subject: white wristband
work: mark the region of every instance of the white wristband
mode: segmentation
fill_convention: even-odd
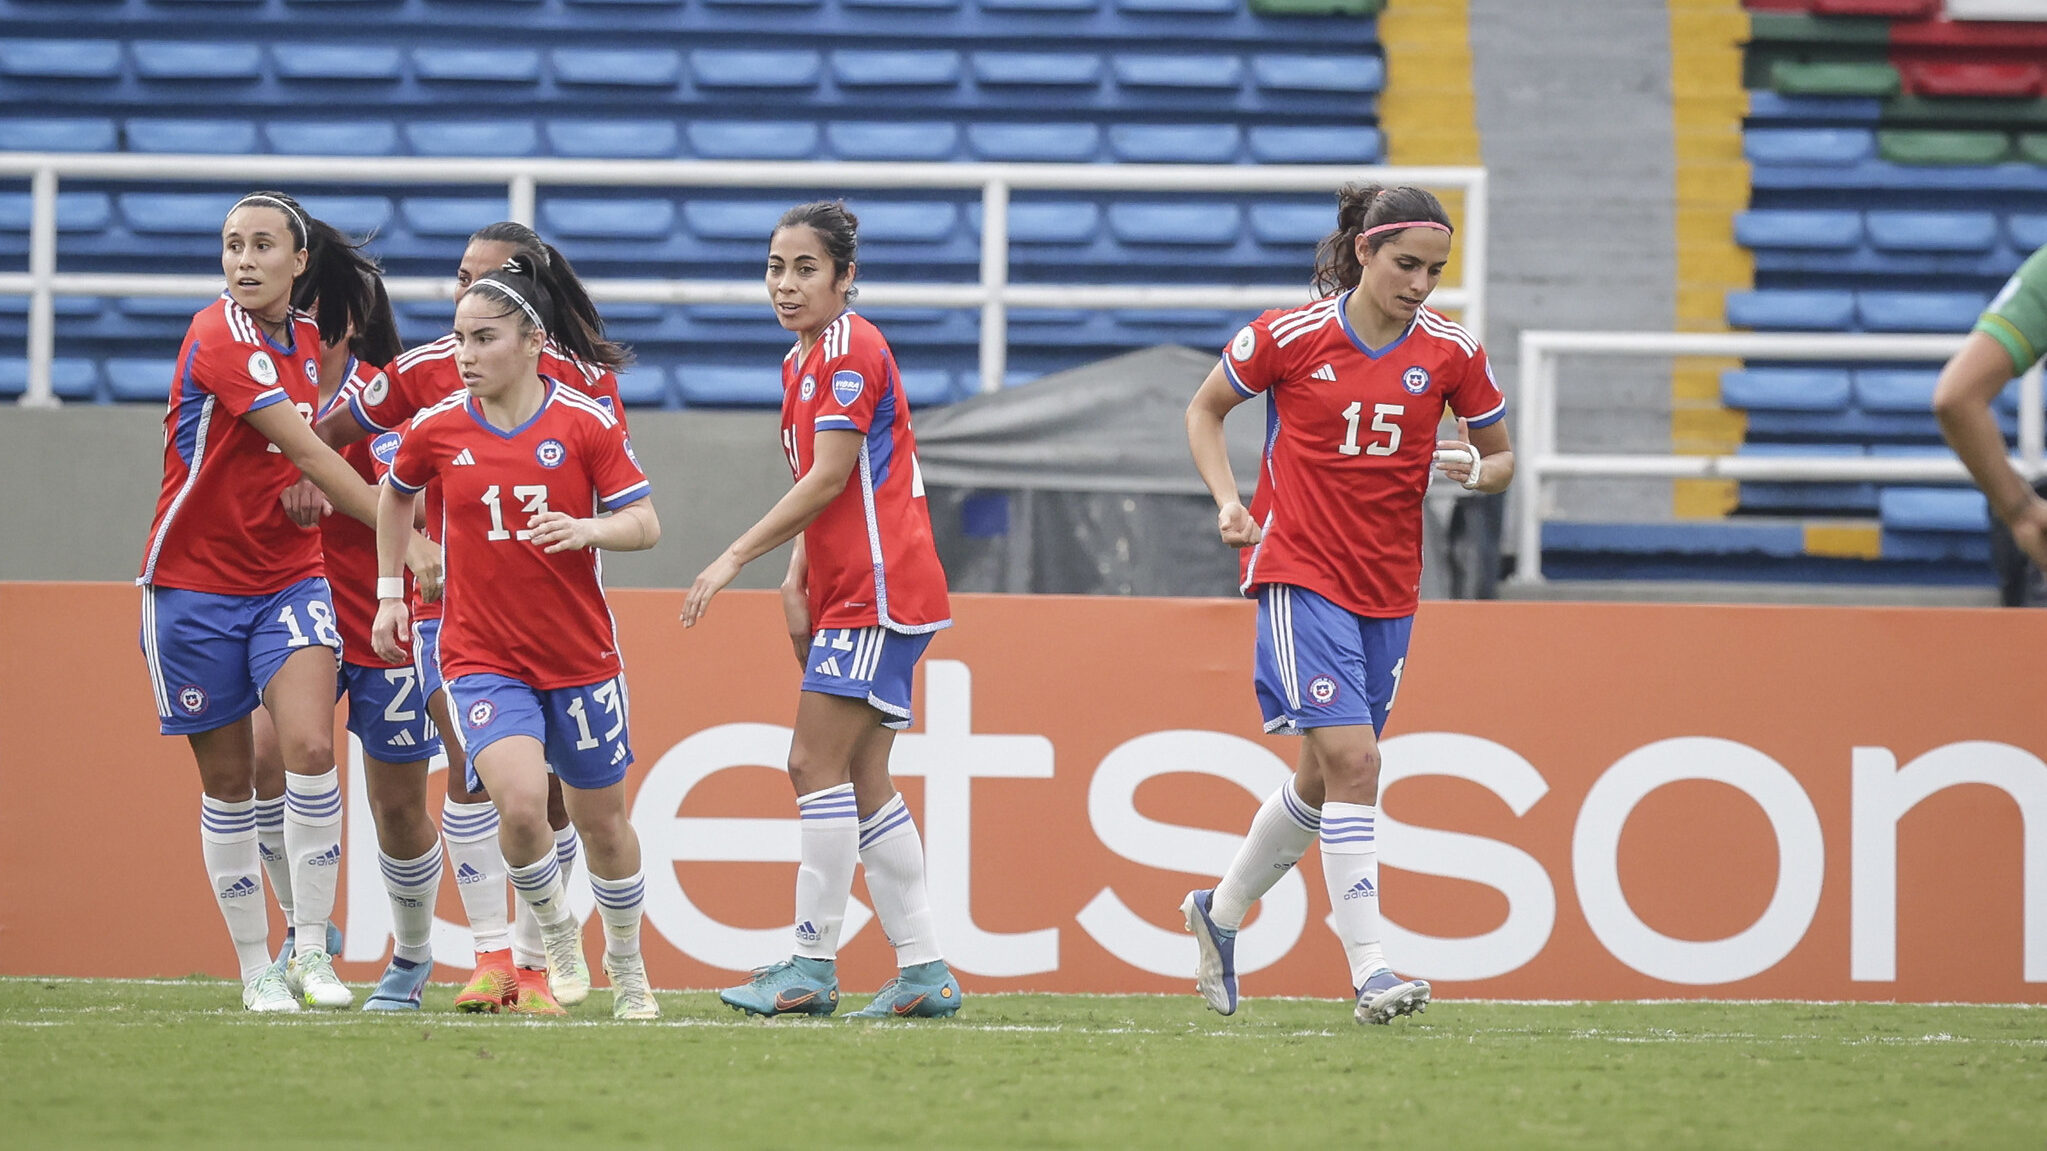
[[[379,600],[392,599],[404,600],[405,596],[405,580],[401,577],[379,577],[377,581],[377,588],[376,595]]]

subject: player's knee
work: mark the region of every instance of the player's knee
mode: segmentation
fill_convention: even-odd
[[[1381,766],[1381,756],[1379,750],[1375,747],[1354,749],[1342,755],[1328,757],[1324,765],[1326,783],[1340,782],[1349,787],[1376,788]]]
[[[335,766],[332,733],[314,729],[302,732],[279,733],[280,748],[286,769],[295,772],[309,774],[321,774]]]

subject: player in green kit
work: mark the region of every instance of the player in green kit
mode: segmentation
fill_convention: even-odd
[[[2016,543],[2036,564],[2047,570],[2047,503],[2008,462],[2006,445],[1990,406],[2008,381],[2032,368],[2047,352],[2047,246],[2031,255],[1990,303],[1961,348],[1945,365],[1936,388],[1933,405],[1946,439],[1986,495],[1991,511],[2008,526]]]

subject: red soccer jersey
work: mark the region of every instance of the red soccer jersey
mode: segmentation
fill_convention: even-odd
[[[318,402],[318,331],[310,317],[294,312],[289,347],[269,339],[249,314],[225,294],[194,316],[181,350],[165,419],[164,476],[138,583],[227,595],[267,595],[323,573],[319,535],[294,525],[279,502],[282,491],[300,478],[299,468],[241,417],[276,403],[288,403],[310,420]]]
[[[379,668],[391,666],[375,655],[370,636],[378,603],[374,594],[377,569],[375,529],[339,512],[324,517],[320,525],[321,545],[345,661],[356,666]],[[367,483],[377,484],[381,470],[374,449],[378,446],[395,447],[395,441],[379,435],[375,440],[360,440],[341,449],[339,453]],[[381,374],[378,368],[350,359],[347,377],[321,414],[347,403],[350,395],[368,385]]]
[[[935,549],[908,406],[892,354],[875,325],[849,311],[829,325],[806,357],[798,344],[785,358],[781,439],[794,476],[800,479],[812,467],[816,432],[846,430],[863,434],[858,463],[846,487],[804,531],[812,628],[853,628],[877,625],[910,634],[936,631],[950,624],[946,578]]]
[[[1238,333],[1221,361],[1230,383],[1245,397],[1268,394],[1267,447],[1250,515],[1264,528],[1262,542],[1241,554],[1241,589],[1249,596],[1261,585],[1279,583],[1305,587],[1363,617],[1399,618],[1417,610],[1421,566],[1422,508],[1444,408],[1482,428],[1505,417],[1505,403],[1480,345],[1467,331],[1424,306],[1403,335],[1382,349],[1370,349],[1355,335],[1343,313],[1349,292],[1299,308],[1266,312]]]
[[[521,427],[507,431],[491,426],[467,394],[453,395],[417,414],[398,447],[386,481],[402,492],[417,492],[434,483],[441,487],[442,529],[447,592],[439,661],[445,678],[480,672],[509,676],[542,690],[596,683],[620,673],[614,627],[602,589],[596,549],[548,554],[530,540],[528,522],[535,513],[553,509],[577,518],[591,517],[599,506],[613,511],[648,495],[651,487],[634,457],[623,426],[597,402],[579,391],[551,381],[540,410]]]

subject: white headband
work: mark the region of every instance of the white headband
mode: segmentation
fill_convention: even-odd
[[[230,213],[247,203],[256,202],[274,205],[287,214],[298,226],[299,235],[307,245],[310,241],[310,232],[303,217],[287,203],[275,197],[259,194],[252,194],[242,198],[230,209]]]
[[[470,289],[485,287],[491,288],[517,304],[530,320],[534,327],[546,335],[547,329],[536,309],[522,296],[511,287],[499,281],[490,279],[479,279]]]

